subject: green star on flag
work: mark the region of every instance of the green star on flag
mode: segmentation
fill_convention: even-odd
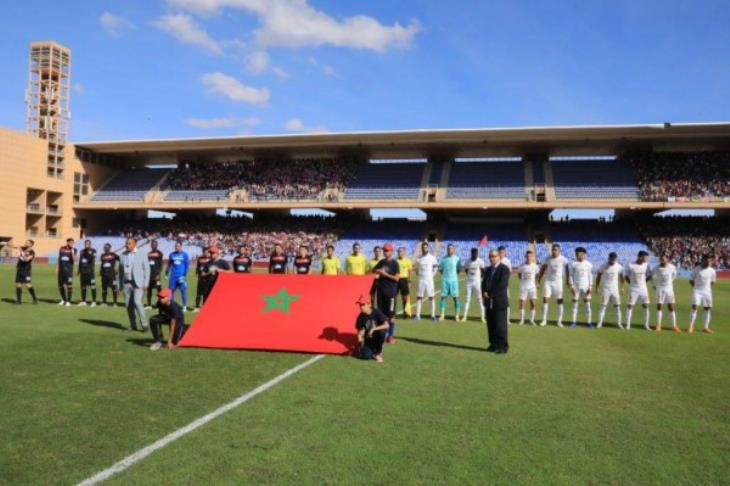
[[[299,296],[294,294],[288,294],[284,287],[275,294],[262,296],[262,299],[266,302],[266,306],[263,308],[262,313],[267,313],[275,310],[279,310],[285,313],[289,314],[289,307],[292,302],[298,300]]]

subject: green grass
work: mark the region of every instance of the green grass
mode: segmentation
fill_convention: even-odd
[[[485,327],[476,320],[465,323],[398,322],[399,342],[387,348],[383,365],[330,355],[247,403],[164,448],[111,480],[116,483],[391,483],[658,483],[727,484],[730,470],[730,282],[720,282],[715,290],[714,335],[650,333],[638,328],[633,331],[543,328],[511,326],[509,356],[485,354]],[[146,347],[150,335],[120,331],[126,320],[123,308],[60,308],[50,304],[14,306],[0,302],[0,484],[67,484],[79,481],[309,358],[303,354],[189,349],[151,353]],[[52,267],[38,265],[33,275],[41,299],[57,299]],[[678,281],[679,323],[686,328],[689,285]],[[0,266],[2,297],[12,298],[13,267]]]

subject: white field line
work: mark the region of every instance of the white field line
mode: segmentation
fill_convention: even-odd
[[[127,469],[156,451],[233,409],[271,388],[299,371],[323,358],[325,355],[319,354],[294,367],[228,403],[182,427],[153,443],[131,454],[108,468],[97,473],[80,483],[79,486],[91,486],[107,480],[112,476]]]

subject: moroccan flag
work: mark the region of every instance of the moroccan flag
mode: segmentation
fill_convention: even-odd
[[[194,347],[291,351],[336,354],[349,354],[355,351],[357,343],[355,321],[360,311],[356,303],[360,295],[368,295],[373,280],[373,276],[285,275],[220,273],[212,293],[180,343],[183,347]]]
[[[483,236],[478,243],[478,246],[480,247],[484,246],[487,246],[489,242],[489,239],[487,234],[483,235]]]

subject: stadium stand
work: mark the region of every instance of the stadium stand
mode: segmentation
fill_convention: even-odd
[[[524,254],[528,248],[528,235],[524,224],[498,223],[452,223],[447,228],[444,234],[444,241],[441,247],[441,255],[446,255],[446,245],[453,242],[457,253],[463,263],[470,258],[471,248],[477,247],[481,239],[486,235],[488,239],[488,245],[480,248],[480,255],[486,262],[488,249],[502,246],[506,248],[507,256],[511,261],[514,267],[523,260]]]
[[[597,160],[569,160],[551,159],[551,166],[555,188],[555,194],[558,199],[638,199],[640,194],[634,175],[630,167],[619,161]]]
[[[227,199],[229,191],[226,189],[221,190],[170,190],[165,196],[165,201],[215,201]]]
[[[478,199],[482,198],[499,199],[526,199],[523,162],[456,162],[452,165],[447,192],[447,198],[454,199]]]
[[[360,165],[352,180],[345,190],[344,199],[417,199],[419,194],[422,176],[425,165],[424,163],[366,163]]]
[[[116,175],[105,185],[92,196],[91,201],[142,201],[151,188],[157,184],[168,171],[159,169],[129,169],[121,172]]]
[[[374,246],[381,246],[386,242],[391,242],[397,248],[404,246],[408,257],[412,257],[423,237],[426,227],[423,222],[397,220],[395,221],[384,221],[365,224],[354,224],[344,231],[340,239],[336,242],[335,247],[336,254],[342,257],[351,253],[353,243],[360,243],[362,251],[368,259],[372,257]]]
[[[628,153],[621,157],[625,163],[633,167],[640,189],[641,199],[651,201],[665,201],[673,199],[714,199],[730,197],[730,152],[645,152],[643,153]]]
[[[534,184],[545,184],[546,180],[544,170],[544,166],[542,161],[532,161],[533,173],[533,178]]]

